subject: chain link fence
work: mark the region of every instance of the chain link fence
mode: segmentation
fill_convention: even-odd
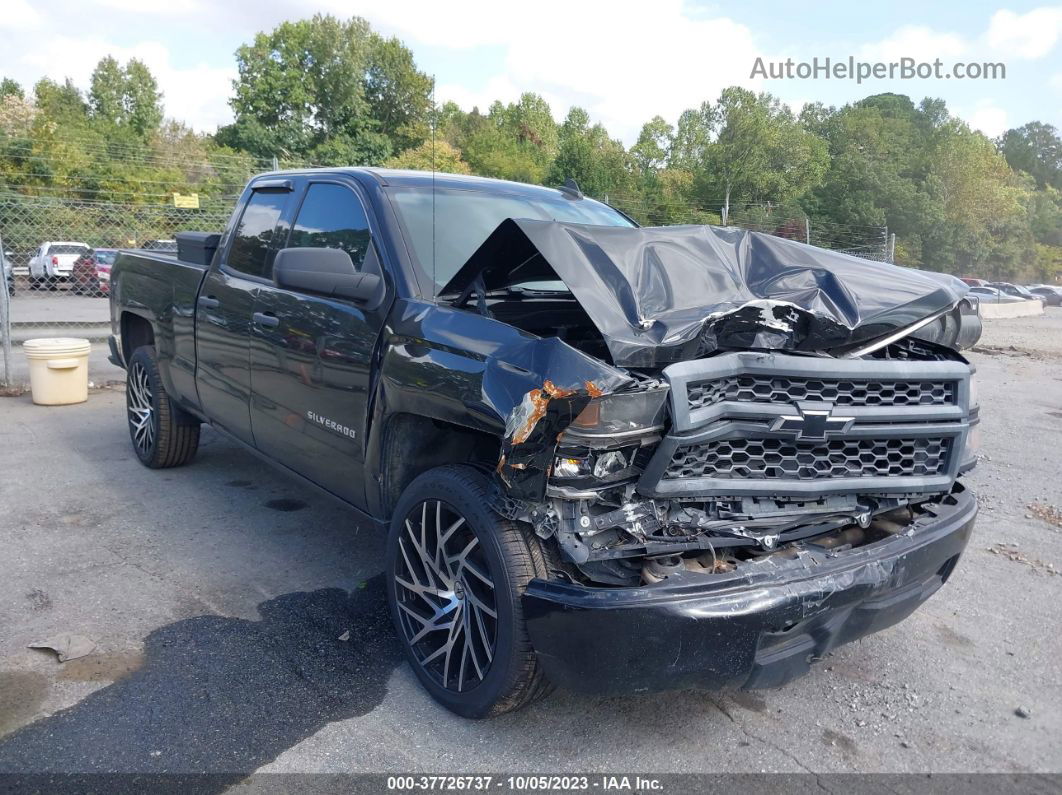
[[[0,291],[0,339],[4,346],[0,384],[12,386],[25,381],[20,343],[36,337],[81,337],[97,343],[104,341],[111,330],[108,301],[110,269],[118,250],[141,248],[175,252],[175,234],[184,230],[223,230],[233,209],[234,200],[206,200],[198,208],[20,196],[0,196],[0,247],[6,290]]]
[[[892,252],[888,228],[883,225],[844,224],[830,221],[811,219],[797,208],[776,203],[763,202],[759,203],[737,203],[730,208],[726,225],[786,238],[876,261],[892,262]],[[700,224],[723,225],[723,205],[703,206],[686,202],[659,200],[649,200],[644,197],[612,194],[602,197],[604,201],[619,209],[643,225]]]

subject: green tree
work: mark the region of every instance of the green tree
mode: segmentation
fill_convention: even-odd
[[[1007,130],[998,142],[999,148],[1009,165],[1016,170],[1023,171],[1033,176],[1040,188],[1049,186],[1062,191],[1062,140],[1052,125],[1035,121],[1018,128]]]
[[[629,156],[620,142],[611,138],[601,124],[590,125],[589,115],[582,108],[572,107],[559,131],[558,154],[552,165],[548,179],[551,184],[562,184],[569,178],[575,180],[585,194],[601,199],[608,199],[615,193],[629,192],[632,184]]]
[[[163,119],[162,97],[157,82],[146,65],[137,59],[132,59],[125,65],[124,76],[124,102],[127,122],[131,130],[138,135],[145,136],[157,130]]]
[[[234,124],[219,131],[219,141],[264,156],[282,155],[350,164],[379,163],[404,146],[423,139],[430,106],[431,80],[415,69],[410,52],[396,40],[379,38],[365,20],[356,17],[344,22],[330,16],[316,15],[311,19],[282,23],[269,33],[258,33],[253,42],[237,49],[238,76],[231,104],[236,118]]]
[[[131,59],[123,68],[112,56],[107,56],[99,61],[91,77],[89,96],[89,107],[94,117],[119,128],[125,128],[143,138],[158,130],[163,118],[162,97],[155,79],[146,65],[137,59]]]
[[[68,77],[62,85],[48,78],[43,78],[34,85],[34,103],[37,108],[49,117],[56,120],[75,118],[83,118],[87,111],[87,106],[79,90]]]
[[[429,140],[409,149],[386,161],[385,166],[392,168],[411,169],[423,171],[435,171],[443,173],[464,174],[470,174],[471,170],[466,162],[462,159],[461,152],[444,140],[437,140],[434,144]]]
[[[25,95],[24,91],[18,82],[5,76],[0,82],[0,100],[9,96],[14,96],[20,99],[24,99]]]
[[[926,184],[932,197],[939,205],[942,222],[922,229],[923,259],[937,270],[968,271],[988,273],[997,277],[1010,278],[1021,272],[1036,257],[1026,211],[1027,190],[989,140],[960,121],[950,119],[937,127],[938,135]]]
[[[644,125],[635,144],[630,151],[634,166],[645,175],[651,174],[658,171],[664,167],[668,161],[675,129],[660,116],[656,116]]]
[[[1053,246],[1062,246],[1062,192],[1049,186],[1041,190],[1029,189],[1028,194],[1028,215],[1031,230],[1036,242]]]
[[[371,117],[378,121],[381,130],[387,132],[395,150],[413,147],[429,137],[428,121],[430,116],[433,86],[431,78],[417,69],[411,51],[396,38],[385,39],[374,34],[371,39],[370,55],[365,83],[365,94]]]
[[[731,200],[736,195],[751,200],[785,200],[799,195],[820,182],[827,169],[828,155],[825,143],[799,124],[788,107],[769,94],[756,95],[744,89],[732,87],[724,90],[709,116],[715,139],[705,148],[703,167],[709,182],[723,198],[722,222],[727,223]]]
[[[698,108],[685,110],[679,117],[671,144],[668,162],[669,167],[694,172],[702,169],[707,157],[707,151],[712,139],[712,130],[714,113],[710,102],[704,102]]]
[[[850,230],[844,237],[853,242],[861,237],[860,230],[884,224],[897,234],[908,264],[921,264],[921,237],[925,230],[943,222],[943,209],[930,192],[928,181],[933,156],[930,149],[932,128],[907,96],[884,94],[870,97],[836,110],[817,107],[801,119],[806,129],[818,129],[827,143],[830,159],[824,180],[804,202],[814,226],[816,221],[825,222],[835,229]]]
[[[117,125],[125,121],[125,73],[117,60],[109,55],[98,62],[91,77],[89,95],[89,103],[91,110],[96,117]]]
[[[493,103],[485,116],[476,109],[466,114],[453,103],[446,103],[439,111],[439,135],[460,150],[475,174],[541,184],[547,177],[558,148],[558,131],[548,104],[535,93],[524,93],[517,102],[506,105],[500,102]]]

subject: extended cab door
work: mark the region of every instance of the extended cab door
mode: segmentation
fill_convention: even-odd
[[[302,293],[269,285],[260,289],[255,305],[252,344],[252,427],[259,450],[360,508],[365,506],[364,456],[373,354],[384,322],[390,287],[372,307],[352,301]],[[340,181],[309,181],[285,247],[326,247],[343,249],[350,255],[355,269],[384,275],[372,238],[364,204],[353,186]]]
[[[250,417],[250,333],[256,293],[265,285],[275,252],[273,236],[279,222],[288,206],[292,193],[291,181],[273,181],[254,186],[225,246],[206,276],[197,299],[196,324],[197,387],[202,410],[209,419],[243,441],[253,444]]]

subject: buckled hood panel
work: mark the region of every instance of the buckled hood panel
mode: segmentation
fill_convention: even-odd
[[[616,366],[654,367],[724,350],[768,349],[811,353],[835,350],[875,340],[956,305],[968,288],[955,277],[879,263],[761,233],[708,226],[675,226],[655,228],[607,227],[525,219],[509,219],[501,223],[441,292],[449,297],[466,291],[482,277],[482,288],[488,291],[534,281],[561,279],[602,334]]]

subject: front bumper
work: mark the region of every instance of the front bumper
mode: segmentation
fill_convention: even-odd
[[[592,588],[552,581],[532,580],[522,600],[532,643],[548,678],[558,686],[586,692],[603,693],[694,688],[716,689],[735,685],[747,688],[778,687],[809,671],[811,661],[838,646],[893,625],[909,615],[947,580],[970,538],[977,511],[974,495],[958,485],[952,494],[912,524],[908,532],[845,552],[803,552],[793,559],[768,559],[730,575],[685,574],[651,586],[622,589]]]

